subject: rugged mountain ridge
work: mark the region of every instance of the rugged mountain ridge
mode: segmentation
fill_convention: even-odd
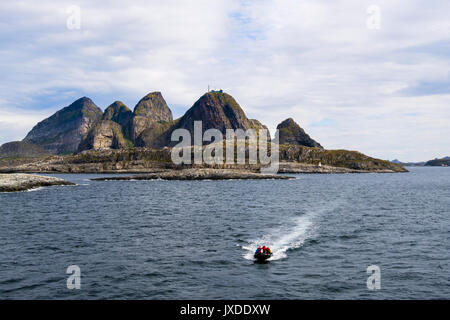
[[[125,105],[120,101],[116,101],[107,108],[104,113],[102,118],[83,138],[78,148],[78,152],[89,150],[119,149],[131,147],[137,145],[156,147],[162,147],[166,144],[166,139],[161,138],[167,129],[172,125],[173,119],[172,113],[165,100],[160,92],[151,92],[142,98],[136,105],[133,112]]]
[[[177,142],[171,142],[171,135],[174,130],[179,129],[187,129],[193,138],[194,128],[194,121],[202,121],[202,133],[209,129],[217,129],[225,135],[227,129],[241,129],[246,130],[252,128],[256,130],[261,129],[268,129],[257,120],[248,118],[243,110],[232,96],[223,92],[208,92],[199,98],[189,110],[180,118],[174,121],[168,120],[150,121],[135,140],[136,147],[154,147],[158,148],[166,146],[174,146]]]
[[[194,121],[202,121],[202,130],[217,129],[223,134],[229,129],[255,129],[268,128],[255,119],[249,119],[241,107],[231,95],[221,91],[204,93],[182,117],[174,120],[170,109],[160,92],[151,92],[141,99],[132,111],[120,101],[116,101],[106,108],[104,113],[88,98],[84,97],[39,123],[28,134],[24,141],[33,142],[56,154],[66,152],[79,152],[78,156],[70,156],[43,158],[37,162],[33,160],[8,162],[7,167],[17,167],[21,164],[30,163],[27,169],[36,171],[91,172],[109,170],[146,170],[159,163],[170,167],[170,147],[178,142],[170,142],[172,131],[179,128],[188,129],[193,137]],[[303,170],[307,172],[403,172],[404,168],[389,162],[368,157],[358,152],[343,150],[324,150],[322,146],[308,135],[293,119],[289,118],[278,125],[280,144],[280,161],[290,164],[282,170],[297,172]],[[100,163],[96,163],[96,152],[102,152]],[[68,146],[63,145],[68,140]]]
[[[229,94],[222,92],[209,92],[202,95],[184,115],[177,120],[173,120],[173,115],[161,93],[157,91],[145,95],[136,105],[132,112],[122,101],[116,101],[107,107],[103,113],[89,98],[84,97],[46,119],[42,121],[31,130],[24,140],[40,145],[53,154],[82,152],[87,150],[120,149],[134,146],[159,148],[176,145],[170,139],[173,131],[180,128],[187,129],[193,137],[195,121],[202,121],[202,132],[214,128],[225,134],[227,129],[256,129],[266,129],[270,140],[270,134],[265,126],[255,119],[249,119],[235,99]],[[78,119],[79,114],[89,116]]]

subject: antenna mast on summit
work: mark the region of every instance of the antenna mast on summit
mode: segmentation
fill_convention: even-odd
[[[210,91],[210,86],[208,84],[208,94]]]

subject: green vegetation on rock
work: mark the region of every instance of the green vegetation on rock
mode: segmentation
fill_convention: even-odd
[[[314,148],[297,145],[280,145],[280,160],[285,161],[290,161],[318,165],[320,164],[338,167],[342,167],[359,170],[368,170],[368,171],[388,169],[397,172],[404,172],[408,171],[400,165],[391,162],[370,157],[356,151],[340,150],[327,150],[318,148]]]

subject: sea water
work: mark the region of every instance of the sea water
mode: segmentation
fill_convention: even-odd
[[[333,299],[450,299],[450,168],[410,168],[411,172],[391,174],[296,175],[294,180],[182,181],[92,181],[88,179],[107,175],[72,174],[54,175],[79,184],[74,187],[45,187],[34,192],[0,193],[0,299]],[[275,254],[266,264],[254,263],[253,254],[258,245],[269,245]],[[379,266],[381,283],[379,291],[367,288],[367,268],[373,265]],[[80,289],[67,289],[67,268],[74,265],[80,268]]]

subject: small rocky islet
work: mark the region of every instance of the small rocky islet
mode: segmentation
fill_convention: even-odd
[[[0,192],[13,192],[24,191],[40,187],[49,186],[71,186],[76,185],[73,183],[60,178],[43,176],[33,174],[15,173],[13,174],[0,174]]]
[[[267,175],[258,174],[261,167],[257,165],[223,165],[175,166],[171,160],[171,149],[175,143],[170,140],[173,131],[177,129],[186,129],[193,135],[195,121],[202,121],[203,131],[214,128],[225,134],[226,129],[268,129],[260,121],[248,118],[242,108],[232,96],[222,91],[214,91],[203,94],[181,118],[174,119],[171,111],[160,92],[152,92],[143,97],[132,110],[120,101],[115,101],[103,111],[89,98],[83,97],[35,125],[22,141],[8,143],[0,147],[0,172],[5,173],[134,173],[146,173],[145,179],[189,180],[208,179],[268,179]],[[280,173],[333,173],[408,172],[403,166],[384,160],[373,158],[356,151],[342,150],[327,150],[318,142],[310,137],[291,117],[278,125]]]

